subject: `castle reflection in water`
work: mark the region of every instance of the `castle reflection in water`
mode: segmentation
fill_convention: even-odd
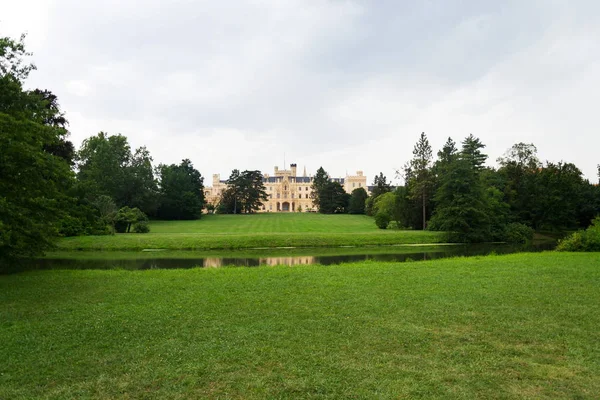
[[[267,265],[271,266],[282,265],[305,265],[314,264],[317,259],[313,256],[297,256],[293,257],[277,257],[259,258],[255,259],[249,258],[245,259],[239,258],[204,258],[202,267],[215,268],[232,265],[241,266],[254,266]]]

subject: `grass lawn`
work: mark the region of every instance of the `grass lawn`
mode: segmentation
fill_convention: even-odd
[[[208,215],[197,221],[153,221],[150,225],[152,231],[148,234],[118,234],[114,236],[88,236],[64,238],[57,243],[59,250],[108,250],[112,251],[125,250],[139,250],[147,248],[158,248],[178,250],[238,249],[260,247],[308,247],[384,245],[422,243],[437,243],[443,241],[443,235],[438,232],[410,231],[402,231],[394,229],[382,230],[377,228],[372,218],[362,215],[325,215],[314,213],[270,213],[246,215]]]
[[[332,398],[500,398],[505,399],[596,398],[600,392],[600,309],[600,253],[523,254],[453,259],[410,263],[359,263],[326,267],[316,266],[132,271],[39,271],[0,276],[0,399],[114,398],[147,399],[228,398]]]

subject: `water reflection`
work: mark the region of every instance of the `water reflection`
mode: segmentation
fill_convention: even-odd
[[[358,249],[353,249],[354,254],[316,255],[294,255],[292,249],[289,256],[235,257],[235,251],[231,252],[232,257],[221,257],[205,256],[178,258],[168,258],[162,257],[152,258],[142,257],[138,258],[110,259],[105,258],[91,259],[76,259],[72,258],[54,259],[49,258],[32,260],[25,269],[121,269],[136,270],[159,269],[188,268],[215,268],[227,266],[255,267],[262,266],[286,265],[290,266],[316,264],[328,265],[351,262],[370,261],[400,262],[435,259],[447,257],[482,255],[486,255],[491,253],[502,254],[526,251],[538,251],[552,249],[553,243],[534,246],[522,247],[506,245],[486,245],[452,246],[442,247],[427,251],[421,251],[417,248],[413,251],[406,249],[384,251],[365,248],[363,253],[356,254]],[[315,253],[323,249],[314,249]],[[303,249],[304,253],[311,250]]]

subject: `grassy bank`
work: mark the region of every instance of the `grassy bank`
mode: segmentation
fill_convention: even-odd
[[[600,350],[596,333],[600,322],[600,254],[545,253],[453,259],[413,263],[364,263],[325,267],[314,266],[217,269],[130,271],[45,271],[0,277],[0,398],[146,398],[150,399],[217,398],[568,398],[594,398],[600,391]]]
[[[420,243],[437,243],[443,241],[443,235],[437,232],[381,230],[376,227],[372,218],[362,215],[325,215],[312,213],[292,214],[217,215],[208,215],[197,221],[153,221],[150,225],[152,231],[148,234],[118,234],[114,236],[100,236],[72,237],[62,239],[57,243],[59,250],[71,251],[76,250],[127,251],[155,248],[178,250],[242,249],[260,247],[311,247],[386,245]]]

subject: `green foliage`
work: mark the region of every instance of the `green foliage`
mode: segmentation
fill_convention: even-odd
[[[22,34],[19,40],[17,41],[9,37],[0,37],[0,78],[7,76],[10,76],[19,81],[24,81],[28,76],[31,71],[36,69],[34,64],[25,62],[25,57],[33,55],[25,50],[25,43],[24,43],[26,35]]]
[[[228,187],[222,194],[219,206],[219,213],[223,214],[254,213],[260,209],[264,201],[268,200],[268,195],[264,186],[262,173],[257,170],[246,170],[241,172],[235,168],[230,176],[228,180]]]
[[[152,214],[157,210],[157,187],[152,168],[152,159],[146,147],[140,147],[132,154],[127,138],[121,134],[110,136],[102,131],[98,135],[85,139],[77,154],[78,162],[78,179],[81,184],[86,186],[86,197],[94,199],[101,195],[109,196],[120,206],[138,207],[147,213]]]
[[[426,229],[427,224],[430,199],[434,186],[434,177],[431,170],[432,156],[432,150],[428,140],[424,132],[422,132],[419,139],[413,149],[413,158],[405,168],[405,175],[406,185],[410,197],[414,200],[418,200],[421,206],[421,226],[423,230]]]
[[[65,197],[64,193],[73,177],[68,165],[64,160],[44,151],[44,147],[59,141],[60,133],[57,129],[41,125],[33,122],[15,119],[5,114],[0,113],[0,184],[0,258],[37,255],[52,246],[54,237],[58,234],[58,223],[64,212],[60,207],[61,202]]]
[[[365,214],[365,204],[367,200],[368,196],[367,192],[364,188],[360,187],[353,190],[349,201],[348,210],[348,214]]]
[[[150,232],[150,228],[148,222],[146,221],[137,221],[133,226],[134,232],[139,233],[148,233]]]
[[[534,234],[534,230],[530,227],[526,225],[519,223],[510,223],[505,226],[504,240],[509,243],[516,243],[523,244],[531,242],[533,238]]]
[[[129,233],[133,224],[135,224],[139,222],[143,222],[147,223],[148,219],[146,215],[142,211],[137,208],[131,208],[127,206],[120,208],[114,217],[116,231],[120,233]]]
[[[323,214],[344,213],[347,211],[350,196],[338,182],[328,182],[320,189],[319,198],[319,212]]]
[[[558,251],[565,252],[563,251],[582,252],[600,252],[600,216],[594,219],[591,226],[585,230],[576,232],[564,239],[560,240],[556,249]]]
[[[160,164],[158,168],[158,172],[160,181],[160,205],[158,211],[158,218],[172,220],[184,220],[199,219],[205,204],[203,178],[200,173],[193,166],[190,160],[185,159],[178,165],[173,164],[169,165]]]
[[[391,217],[390,214],[384,211],[378,211],[376,215],[375,216],[375,223],[379,229],[387,229],[388,226],[391,221]]]
[[[470,136],[463,142],[463,148],[456,158],[445,167],[443,173],[438,177],[439,185],[435,195],[437,207],[433,216],[430,221],[429,229],[449,232],[451,241],[466,242],[480,242],[492,240],[492,221],[490,221],[490,209],[480,174],[480,168],[485,158],[477,150],[484,146]]]
[[[386,175],[385,177],[381,171],[380,174],[375,176],[374,178],[373,185],[373,189],[371,194],[375,200],[378,196],[387,193],[391,191],[391,186],[392,185],[387,182]]]
[[[313,179],[311,186],[312,191],[310,195],[314,206],[318,209],[320,209],[321,201],[320,196],[325,186],[329,181],[330,178],[327,172],[326,172],[321,165],[317,171]]]

